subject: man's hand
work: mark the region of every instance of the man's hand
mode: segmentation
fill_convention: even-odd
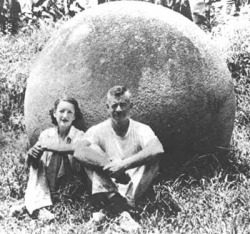
[[[27,159],[26,162],[28,167],[32,165],[34,169],[37,169],[38,168],[38,164],[41,157],[44,151],[40,145],[35,145],[28,151],[27,155]]]
[[[107,172],[110,176],[115,177],[119,176],[120,175],[125,172],[126,169],[125,168],[124,161],[120,159],[116,159],[118,160],[115,160],[111,162],[104,166],[103,170]]]
[[[123,160],[119,159],[107,164],[104,168],[104,172],[105,170],[111,177],[115,178],[117,183],[124,184],[128,184],[131,179],[129,175],[125,173],[126,169],[125,170],[125,165]]]

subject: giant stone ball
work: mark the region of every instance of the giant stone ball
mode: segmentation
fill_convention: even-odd
[[[215,152],[217,148],[226,148],[229,144],[233,127],[235,111],[235,95],[233,89],[233,84],[225,62],[219,49],[212,43],[205,33],[193,23],[181,15],[164,7],[148,3],[147,2],[114,2],[102,4],[87,10],[70,20],[52,36],[35,63],[28,80],[25,102],[25,118],[29,139],[33,145],[42,130],[52,125],[48,114],[55,100],[63,94],[74,97],[79,101],[84,120],[77,125],[84,131],[107,118],[106,103],[106,93],[113,85],[124,85],[132,91],[134,106],[132,113],[133,119],[150,125],[164,146],[169,159],[173,161],[185,161],[196,155],[200,155]]]

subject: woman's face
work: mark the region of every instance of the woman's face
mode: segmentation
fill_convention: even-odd
[[[66,101],[60,101],[55,111],[54,112],[54,117],[56,118],[58,125],[59,128],[62,129],[67,129],[67,128],[71,127],[72,123],[75,119],[75,110],[74,105]]]

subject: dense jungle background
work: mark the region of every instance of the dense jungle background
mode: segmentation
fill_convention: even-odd
[[[135,217],[141,217],[140,222],[143,227],[142,233],[250,233],[250,127],[250,8],[246,1],[238,3],[238,9],[231,14],[223,14],[222,2],[207,2],[205,10],[195,23],[203,29],[215,44],[222,48],[225,61],[231,73],[234,84],[237,104],[235,124],[230,148],[227,155],[223,157],[219,155],[207,155],[196,157],[181,167],[174,168],[175,174],[169,181],[158,180],[151,191],[139,202]],[[90,7],[87,3],[84,5],[76,1],[65,4],[54,1],[38,1],[33,4],[31,10],[23,14],[18,7],[13,10],[13,2],[0,0],[0,134],[0,233],[122,233],[115,221],[106,222],[100,231],[93,226],[87,226],[86,223],[90,216],[91,208],[88,204],[88,197],[83,184],[76,183],[66,187],[61,191],[59,201],[55,205],[53,209],[57,217],[53,223],[47,223],[24,215],[17,218],[8,216],[12,205],[23,202],[28,176],[28,170],[25,164],[25,157],[29,146],[25,130],[23,106],[27,79],[33,63],[52,34],[66,21],[79,12]],[[183,212],[176,213],[171,203],[174,199],[181,207]],[[179,7],[176,11],[183,13]]]

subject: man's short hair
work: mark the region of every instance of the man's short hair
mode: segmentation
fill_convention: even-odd
[[[110,96],[116,97],[120,97],[124,95],[126,96],[128,100],[130,100],[131,94],[131,93],[126,87],[122,86],[115,86],[110,89],[109,90],[107,94],[107,98],[108,100]]]

